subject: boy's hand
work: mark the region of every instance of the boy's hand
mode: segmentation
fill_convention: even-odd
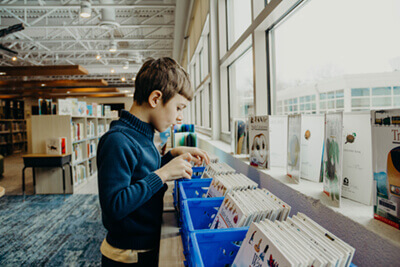
[[[201,165],[203,160],[204,161],[205,161],[207,165],[210,163],[210,159],[206,151],[203,150],[195,147],[187,147],[181,146],[183,147],[177,147],[172,149],[171,152],[172,156],[176,157],[177,156],[182,155],[186,153],[190,153],[193,159],[192,161],[194,161],[197,166]]]
[[[190,153],[186,153],[172,159],[169,163],[168,163],[161,168],[155,171],[154,173],[155,173],[161,178],[164,183],[167,181],[172,180],[183,178],[187,178],[190,179],[192,175],[192,167],[190,163],[190,161],[196,160]]]

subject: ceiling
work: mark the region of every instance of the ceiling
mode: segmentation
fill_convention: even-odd
[[[41,80],[68,79],[104,79],[110,87],[123,88],[124,92],[129,88],[133,89],[133,79],[144,58],[151,57],[172,56],[174,41],[176,0],[95,0],[89,1],[91,5],[91,15],[88,19],[80,17],[81,5],[81,0],[64,0],[58,1],[36,0],[2,0],[0,4],[0,27],[3,28],[20,23],[24,23],[25,29],[0,38],[0,44],[18,53],[16,62],[12,60],[13,54],[0,49],[0,66],[36,66],[59,65],[81,65],[88,71],[90,75],[70,75],[41,77]],[[117,52],[110,52],[109,49],[112,41],[117,43]],[[24,81],[38,79],[38,77],[24,77]],[[0,77],[0,80],[9,79],[17,79],[10,77]],[[122,68],[124,64],[129,64],[127,69]],[[99,55],[100,59],[95,58]]]

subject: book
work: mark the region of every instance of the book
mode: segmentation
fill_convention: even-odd
[[[340,207],[342,186],[343,168],[343,112],[337,112],[335,113],[329,113],[325,115],[325,138],[324,158],[323,189],[324,193],[329,197],[332,202],[332,206]]]
[[[345,137],[343,147],[343,175],[342,196],[370,206],[372,203],[373,179],[373,175],[372,164],[368,164],[372,162],[371,123],[371,117],[370,112],[365,112],[363,113],[344,113],[343,118],[343,128]]]
[[[219,174],[214,176],[207,192],[206,197],[222,197],[231,191],[249,189],[254,189],[258,187],[258,184],[253,181],[249,178],[242,174],[237,173],[235,174]]]
[[[173,145],[174,147],[183,146],[197,147],[197,134],[192,132],[180,132],[174,134],[174,140],[173,138],[174,143]]]
[[[232,128],[231,135],[231,146],[233,153],[237,155],[244,154],[248,154],[247,147],[247,134],[246,127],[247,129],[247,124],[245,119],[232,119],[232,123],[231,130]]]
[[[249,157],[251,166],[261,167],[269,169],[270,152],[269,145],[269,121],[268,116],[249,116]]]
[[[88,104],[86,106],[86,116],[93,116],[93,106]]]
[[[63,137],[59,138],[51,138],[46,140],[46,154],[59,155],[65,154],[66,152],[66,137]]]
[[[320,182],[320,165],[323,147],[324,137],[324,123],[325,119],[324,115],[316,115],[302,114],[301,121],[301,125],[300,160],[300,171],[301,169],[300,177],[308,180],[316,182]]]
[[[87,115],[86,110],[87,110],[87,106],[85,101],[78,101],[78,115],[76,116],[85,116]]]
[[[72,115],[72,103],[70,99],[58,99],[58,114],[61,115]]]
[[[400,122],[400,109],[394,109],[392,110],[385,110],[371,111],[372,127],[372,145],[374,185],[376,193],[374,199],[374,218],[382,221],[398,229],[400,224],[400,213],[399,209],[400,205]]]
[[[301,115],[288,115],[288,128],[287,151],[287,174],[295,183],[299,183],[300,179],[301,169],[300,171],[301,163],[300,165],[301,159],[300,149],[301,135]]]
[[[202,178],[212,178],[216,175],[223,174],[233,174],[237,171],[227,164],[223,162],[218,162],[218,158],[216,158],[216,162],[214,158],[214,163],[213,161],[208,165],[206,167],[204,172],[203,173]]]
[[[78,99],[74,98],[69,98],[69,101],[71,101],[72,112],[72,116],[80,116],[78,105]]]
[[[285,221],[275,221],[265,220],[251,224],[247,233],[233,262],[232,266],[236,267],[247,266],[313,266],[350,266],[356,250],[351,246],[312,220],[304,214],[300,212]]]
[[[286,167],[287,161],[287,141],[288,121],[288,117],[285,115],[276,115],[272,116],[269,116],[269,133],[270,143],[270,166],[275,167]]]
[[[96,103],[92,103],[92,109],[93,115],[94,117],[98,117],[98,113],[97,115],[98,109],[98,104]]]

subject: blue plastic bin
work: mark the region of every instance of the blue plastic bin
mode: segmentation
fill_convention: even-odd
[[[243,241],[247,233],[248,229],[238,228],[232,228],[230,229],[224,229],[224,232],[220,231],[207,230],[201,231],[196,231],[191,233],[190,242],[190,251],[189,260],[186,261],[190,267],[211,267],[230,266],[234,260],[240,247],[235,244],[239,241]],[[350,267],[358,267],[351,263]]]
[[[184,179],[179,179],[174,181],[173,198],[173,203],[176,210],[179,211],[179,203],[180,205],[179,198],[180,198],[179,193],[179,183],[183,181],[190,181],[192,180]],[[200,179],[205,169],[205,167],[192,167],[192,175],[191,179]]]
[[[213,267],[228,266],[233,263],[233,261],[240,247],[233,243],[243,241],[249,228],[244,229],[242,228],[232,228],[230,229],[224,229],[224,231],[206,230],[199,232],[196,231],[191,233],[190,241],[190,253],[188,263],[190,267]]]

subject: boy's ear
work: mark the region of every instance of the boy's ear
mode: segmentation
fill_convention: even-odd
[[[149,97],[148,101],[151,107],[155,108],[157,105],[157,104],[161,103],[162,99],[162,92],[158,90],[153,90],[155,91],[152,91]]]

